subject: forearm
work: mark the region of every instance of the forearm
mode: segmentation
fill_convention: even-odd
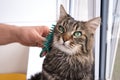
[[[19,27],[12,25],[0,24],[0,45],[8,44],[13,42],[17,42],[23,45],[27,46],[40,46],[41,47],[43,43],[44,39],[45,41],[45,35],[46,37],[49,32],[49,28],[46,26],[28,26],[30,27],[26,26],[23,26]],[[37,42],[37,45],[36,44]]]
[[[12,25],[0,24],[0,45],[8,44],[9,43],[16,42],[17,41],[17,37],[18,27],[16,27]]]

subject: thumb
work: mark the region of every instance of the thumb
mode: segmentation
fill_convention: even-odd
[[[39,40],[42,42],[46,41],[46,38],[45,37],[39,36]]]

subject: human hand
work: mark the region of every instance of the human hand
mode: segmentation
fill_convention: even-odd
[[[47,26],[34,26],[30,27],[19,27],[17,34],[18,32],[17,36],[17,40],[19,41],[16,41],[22,44],[22,45],[29,46],[43,47],[43,43],[45,40],[45,38],[48,34],[50,30],[49,29]]]

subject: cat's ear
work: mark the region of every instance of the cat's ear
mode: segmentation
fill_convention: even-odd
[[[94,18],[88,21],[88,23],[87,21],[85,25],[94,33],[97,28],[100,24],[101,22],[101,18],[99,17],[95,17],[97,18]]]
[[[63,5],[60,5],[60,18],[59,16],[60,19],[68,15],[67,14],[67,13],[64,8]]]

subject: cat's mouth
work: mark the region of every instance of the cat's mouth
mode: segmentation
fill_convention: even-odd
[[[58,43],[54,44],[54,46],[55,47],[61,51],[66,53],[70,55],[77,53],[75,52],[78,51],[78,47],[76,46],[72,46],[64,44],[66,43],[59,44],[61,43]]]
[[[70,55],[75,54],[79,51],[80,47],[79,49],[79,46],[72,44],[70,44],[70,42],[56,41],[55,40],[53,44],[55,44],[53,46],[57,49],[58,49],[63,52]]]
[[[70,43],[70,41],[63,41],[62,39],[58,40],[57,40],[55,36],[54,39],[53,46],[60,50],[61,51],[66,53],[70,55],[75,54],[78,50],[79,49],[77,45],[76,47],[75,45]]]
[[[64,42],[62,45],[61,43],[62,46],[68,49],[70,49],[70,47],[66,45],[65,44]]]

